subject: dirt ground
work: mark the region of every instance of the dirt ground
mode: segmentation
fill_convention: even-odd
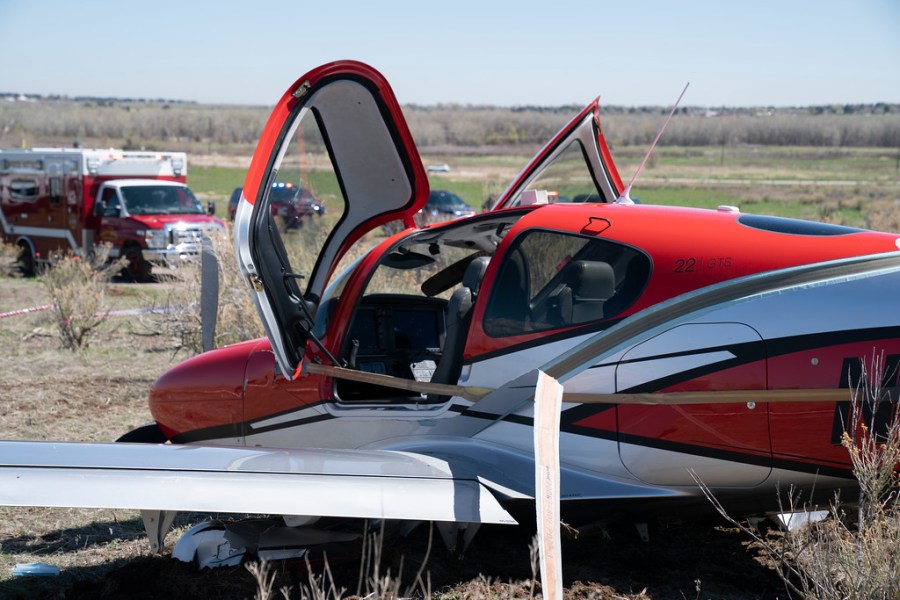
[[[563,545],[565,598],[630,599],[708,598],[741,600],[787,598],[784,586],[754,545],[749,543],[736,529],[686,524],[654,531],[650,542],[641,542],[633,531],[623,524],[582,540],[567,540]],[[303,564],[273,563],[274,590],[289,589],[288,598],[333,597],[326,593],[330,589],[342,590],[341,597],[369,597],[373,590],[396,590],[396,597],[476,598],[529,598],[541,594],[530,556],[531,535],[523,528],[491,528],[480,532],[463,559],[451,559],[441,546],[429,547],[425,525],[406,538],[386,540],[381,570],[391,582],[381,587],[367,580],[360,586],[360,563],[330,561],[331,584],[325,585],[312,578]],[[129,598],[254,598],[258,583],[244,567],[199,570],[169,557],[172,541],[163,555],[149,556],[144,539],[129,543],[132,552],[116,557],[110,553],[106,561],[66,568],[60,577],[51,579],[19,578],[0,582],[0,598],[124,599]],[[36,555],[35,559],[54,564],[64,553],[81,551],[62,544],[62,539],[84,534],[79,531],[65,530],[46,534],[41,540],[45,545],[50,537],[58,536],[60,544]],[[429,558],[423,569],[423,583],[413,580],[426,554]],[[101,547],[116,543],[101,534],[95,544]],[[3,544],[27,542],[27,535],[16,539],[3,538]],[[321,577],[321,566],[313,566],[313,577]],[[108,521],[95,524],[112,529],[116,524]],[[388,593],[370,597],[392,597]]]
[[[187,356],[175,351],[175,342],[153,330],[153,323],[136,317],[111,317],[86,350],[73,352],[61,349],[50,311],[0,317],[0,342],[3,346],[4,365],[0,372],[0,439],[113,441],[124,432],[150,421],[146,403],[148,389],[160,374]],[[166,550],[160,555],[151,555],[138,513],[132,511],[14,508],[0,508],[0,598],[253,598],[257,590],[255,579],[242,567],[198,571],[195,567],[172,559],[170,553],[180,534],[204,515],[183,515],[166,539]],[[587,536],[563,541],[565,598],[670,598],[765,599],[784,598],[788,595],[771,565],[739,530],[719,524],[651,524],[650,542],[642,542],[630,523],[612,523]],[[429,545],[428,527],[423,524],[406,537],[385,539],[380,574],[390,574],[391,585],[360,584],[360,561],[329,561],[337,589],[345,589],[344,596],[381,591],[375,597],[390,597],[391,586],[396,586],[394,597],[432,595],[439,598],[528,597],[539,594],[529,548],[532,534],[527,527],[484,527],[462,559],[452,558],[438,541]],[[38,280],[0,279],[0,314],[50,303]],[[166,284],[114,284],[109,292],[111,308],[134,308],[150,302]],[[310,575],[301,564],[275,564],[275,591],[287,585],[290,598],[301,598],[301,587],[310,585]],[[11,577],[10,570],[17,564],[41,561],[61,568],[57,578]],[[328,597],[328,589],[319,582],[316,597]],[[420,584],[413,580],[427,555]]]

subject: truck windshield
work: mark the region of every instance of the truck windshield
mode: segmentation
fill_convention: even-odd
[[[206,211],[188,187],[181,186],[147,185],[122,187],[122,192],[127,212],[132,215],[169,214],[202,214]]]

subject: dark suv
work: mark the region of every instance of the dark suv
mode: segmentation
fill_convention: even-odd
[[[473,216],[475,212],[474,208],[465,202],[461,197],[454,193],[446,190],[432,190],[424,207],[417,216],[417,220],[421,219],[424,222],[431,223],[456,219],[464,217]]]

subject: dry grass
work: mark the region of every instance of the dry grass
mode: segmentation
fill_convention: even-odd
[[[0,439],[83,441],[112,441],[125,432],[152,420],[147,407],[147,391],[159,374],[172,365],[172,341],[133,334],[130,318],[110,317],[103,328],[96,330],[91,346],[74,353],[60,347],[53,312],[43,311],[4,319],[0,324],[0,343],[4,348],[4,367],[0,373]],[[149,549],[137,511],[123,511],[1,507],[0,512],[0,598],[15,597],[22,586],[9,578],[10,568],[17,563],[43,561],[60,566],[63,572],[50,589],[86,578],[96,578],[126,561],[147,553]],[[40,279],[4,279],[0,287],[0,313],[50,303],[49,293]],[[112,308],[133,307],[136,285],[114,284],[106,296]],[[22,597],[43,596],[42,590],[30,587]]]
[[[279,587],[278,593],[285,599],[339,600],[345,597],[390,599],[395,598],[432,598],[430,579],[426,570],[433,543],[433,528],[429,528],[428,544],[423,558],[415,575],[409,584],[403,584],[403,557],[400,558],[400,572],[393,576],[384,558],[385,531],[383,523],[379,531],[364,531],[355,593],[349,594],[345,584],[336,580],[326,555],[322,569],[314,569],[307,557],[306,562],[307,581],[298,583],[296,593],[288,586]],[[257,588],[255,599],[260,600],[272,600],[276,598],[275,589],[276,571],[265,561],[247,563],[245,567],[255,580]]]
[[[85,146],[160,149],[176,145],[192,154],[240,151],[248,155],[258,138],[269,112],[269,108],[140,101],[41,99],[29,102],[3,102],[0,106],[0,146],[7,147],[51,145],[81,140]],[[866,146],[896,149],[900,126],[896,105],[848,106],[838,107],[782,108],[716,108],[716,118],[707,117],[704,109],[683,107],[661,143],[679,146],[735,146],[745,144],[780,146],[808,145],[833,149]],[[453,148],[458,152],[476,152],[486,146],[498,148],[542,144],[583,107],[579,105],[555,107],[521,106],[511,107],[443,105],[433,106],[404,106],[404,115],[419,147]],[[664,107],[601,106],[606,135],[613,146],[648,146],[668,109]]]
[[[867,227],[872,229],[881,231],[900,232],[900,205],[897,201],[897,198],[891,199],[886,198],[873,201],[868,208],[867,215]]]

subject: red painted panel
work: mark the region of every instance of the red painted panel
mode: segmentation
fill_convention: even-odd
[[[617,430],[616,410],[611,408],[604,410],[600,410],[605,406],[599,405],[595,408],[600,411],[572,424],[579,427],[585,427],[599,431],[611,432],[615,433]]]
[[[244,399],[244,420],[249,421],[318,403],[320,377],[301,375],[291,382],[281,375],[275,375],[275,361],[274,356],[267,342],[260,344],[249,357],[246,370],[246,387]]]
[[[768,429],[765,424],[767,405],[758,403],[752,410],[744,403],[726,404],[659,406],[619,405],[619,433],[673,443],[694,445],[731,452],[746,452],[762,456],[769,455]],[[747,389],[765,389],[765,364],[761,361],[723,370],[662,390],[666,392],[701,391]]]
[[[845,466],[849,466],[848,452],[839,444],[839,434],[846,428],[841,414],[834,402],[820,403],[785,403],[773,404],[770,409],[770,424],[773,442],[773,451],[776,458]],[[859,381],[847,381],[848,363],[862,361],[870,370],[872,358],[883,356],[888,357],[900,355],[900,340],[889,339],[836,345],[771,358],[769,364],[770,388],[847,388],[847,401],[851,401],[852,393],[850,386],[858,385]]]
[[[160,377],[151,389],[149,402],[151,415],[169,436],[189,431],[219,425],[229,425],[240,420],[245,367],[249,353],[260,341],[254,340],[198,355],[175,366]]]

